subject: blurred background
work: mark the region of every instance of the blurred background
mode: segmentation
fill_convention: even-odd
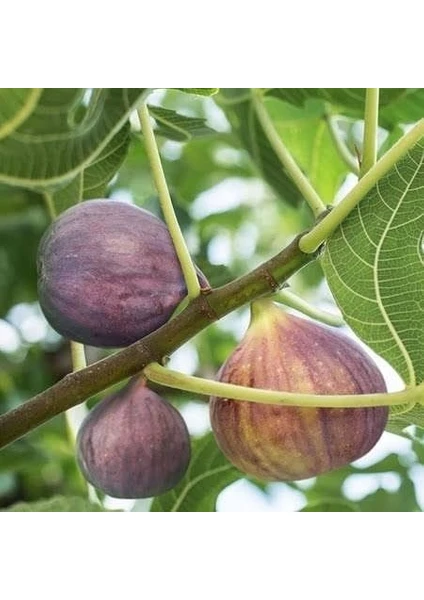
[[[229,91],[216,97],[197,98],[174,91],[157,91],[149,99],[149,104],[203,120],[210,131],[185,141],[159,137],[161,156],[178,217],[192,255],[213,286],[219,286],[245,273],[280,250],[298,233],[313,222],[308,208],[297,200],[289,187],[283,194],[276,184],[272,157],[262,156],[257,160],[237,130],[237,119],[242,118],[231,110],[231,98],[241,90]],[[16,188],[0,188],[0,413],[13,408],[72,371],[68,344],[46,323],[37,303],[35,258],[39,241],[50,220],[41,197]],[[320,477],[293,484],[262,484],[242,478],[231,484],[219,494],[217,511],[297,511],[310,504],[336,498],[351,509],[367,511],[418,511],[424,508],[424,445],[386,432],[375,448],[365,457],[350,466]],[[57,495],[86,496],[86,485],[76,467],[72,436],[68,430],[65,417],[61,415],[0,452],[0,509],[19,501],[32,501]],[[323,112],[323,103],[310,101],[301,109],[278,100],[279,130],[293,153],[308,173],[326,202],[342,196],[355,180],[331,150],[327,128],[318,135]],[[182,372],[212,378],[245,332],[249,319],[248,308],[233,313],[202,332],[172,355],[169,366]],[[161,216],[137,123],[134,118],[130,148],[126,160],[108,187],[107,197],[141,206]],[[317,260],[290,280],[291,288],[313,305],[338,314]],[[201,436],[210,429],[206,399],[167,389],[159,392],[179,407],[193,436]],[[361,145],[362,123],[352,118],[341,126],[351,147]],[[149,510],[149,501],[123,501],[105,499],[107,508],[130,510]],[[396,374],[383,360],[373,355],[383,372],[390,390],[400,389],[402,385]],[[87,361],[92,362],[106,355],[106,350],[87,348]],[[88,401],[91,407],[99,398]]]

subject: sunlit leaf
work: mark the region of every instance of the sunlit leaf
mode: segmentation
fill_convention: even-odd
[[[18,186],[36,189],[66,184],[100,157],[109,144],[124,126],[128,127],[128,117],[144,96],[145,89],[94,89],[90,100],[85,102],[84,90],[69,90],[65,89],[45,90],[28,118],[16,129],[0,141],[0,182]]]
[[[424,144],[419,143],[373,188],[330,238],[327,244],[322,263],[332,292],[346,320],[359,337],[392,365],[409,385],[424,382],[424,271],[423,267],[424,195]]]
[[[157,107],[149,106],[149,114],[155,119],[156,124],[156,128],[155,132],[159,135],[175,141],[186,141],[194,137],[200,137],[217,133],[205,124],[206,120],[201,118],[188,117],[180,114],[175,111]]]
[[[34,109],[41,95],[41,89],[33,88],[2,88],[0,91],[0,139],[9,135],[25,121]]]

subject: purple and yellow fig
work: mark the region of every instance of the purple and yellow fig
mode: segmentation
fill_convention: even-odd
[[[178,411],[170,404],[148,388],[143,378],[132,378],[123,389],[101,401],[88,415],[80,428],[77,439],[77,457],[80,468],[86,479],[96,487],[111,496],[121,498],[145,498],[159,495],[175,487],[185,474],[190,460],[190,438],[185,422]]]
[[[271,405],[213,397],[210,402],[211,425],[219,446],[228,459],[243,472],[264,481],[292,481],[312,477],[341,467],[363,456],[376,444],[383,432],[388,416],[388,407],[344,408],[324,408]],[[344,335],[329,328],[287,313],[270,301],[266,300],[252,304],[252,320],[244,338],[220,370],[219,381],[251,387],[301,393],[334,395],[369,394],[387,391],[384,380],[375,364],[359,345]]]
[[[38,255],[38,292],[40,305],[49,323],[62,335],[85,344],[102,347],[118,347],[127,346],[155,330],[168,321],[172,314],[187,292],[183,275],[170,234],[165,224],[151,213],[136,206],[113,200],[90,200],[77,205],[64,212],[47,230],[40,244]],[[199,270],[199,280],[203,288],[209,284]]]

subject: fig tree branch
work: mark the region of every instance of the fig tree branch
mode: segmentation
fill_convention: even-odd
[[[0,449],[57,415],[122,380],[138,373],[150,362],[159,362],[210,324],[238,308],[259,297],[274,292],[293,274],[316,257],[312,254],[305,254],[299,248],[299,235],[281,252],[249,273],[219,288],[202,290],[201,295],[191,301],[184,310],[159,329],[128,347],[108,357],[85,368],[67,375],[59,382],[18,407],[0,416]]]

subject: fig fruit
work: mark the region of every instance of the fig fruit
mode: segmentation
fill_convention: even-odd
[[[388,407],[346,408],[318,408],[271,405],[213,397],[210,402],[211,425],[219,446],[228,459],[243,472],[265,481],[292,481],[311,477],[341,467],[363,456],[377,443],[386,425],[388,414]],[[267,299],[252,304],[252,320],[244,338],[220,370],[219,379],[223,382],[273,390],[315,394],[359,394],[385,392],[386,386],[381,374],[371,359],[356,343],[339,332],[287,313]]]
[[[184,420],[175,408],[146,386],[146,381],[142,378],[132,378],[123,389],[101,401],[84,420],[77,437],[77,459],[81,470],[88,481],[108,495],[119,498],[145,498],[162,494],[176,486],[186,472],[190,458],[190,439]]]
[[[120,347],[127,346],[155,330],[168,321],[175,309],[186,295],[185,280],[168,229],[162,221],[147,211],[136,206],[113,200],[90,200],[77,205],[64,212],[48,229],[41,240],[38,255],[38,289],[39,301],[44,314],[52,327],[65,337],[85,344],[102,347]],[[199,280],[202,287],[208,286],[208,282],[199,270]]]

